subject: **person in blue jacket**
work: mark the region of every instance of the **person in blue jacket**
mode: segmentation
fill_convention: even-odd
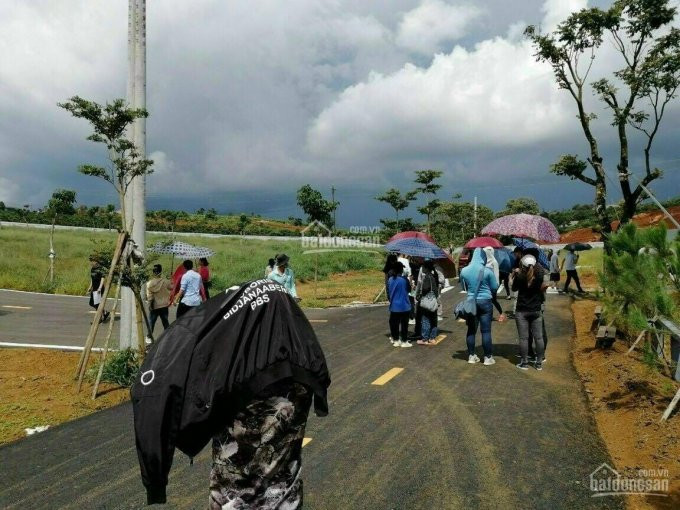
[[[409,295],[411,290],[409,280],[403,275],[404,265],[400,262],[396,262],[393,266],[392,274],[388,280],[389,302],[390,317],[389,322],[392,341],[394,347],[412,347],[411,343],[407,341],[408,335],[408,325],[411,306]]]
[[[475,248],[470,264],[461,271],[460,277],[468,290],[468,299],[472,299],[476,292],[476,316],[466,320],[467,326],[467,334],[466,338],[468,350],[468,363],[474,364],[480,361],[479,357],[475,354],[475,337],[479,326],[481,332],[484,355],[484,365],[494,365],[491,329],[493,310],[492,298],[499,285],[492,269],[486,267],[486,257],[481,248]]]

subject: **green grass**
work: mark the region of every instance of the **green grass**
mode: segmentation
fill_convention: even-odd
[[[49,284],[49,278],[45,278],[49,268],[49,230],[44,230],[2,227],[0,231],[0,288],[30,291],[83,295],[89,284],[89,255],[97,243],[106,242],[114,243],[116,232],[56,231],[54,243],[56,253],[54,286]],[[315,260],[318,256],[318,278],[323,281],[333,274],[357,270],[380,269],[385,256],[379,249],[372,253],[360,252],[340,252],[313,254],[304,254],[300,242],[287,240],[266,241],[230,238],[183,237],[179,240],[213,249],[217,254],[209,260],[215,289],[224,288],[245,281],[263,277],[267,261],[277,253],[285,252],[291,259],[290,263],[299,282],[314,281]],[[171,272],[171,256],[165,255],[158,258],[157,262],[162,264],[165,273]],[[147,237],[148,246],[160,240],[169,240],[169,236],[154,235]],[[182,261],[176,257],[173,263],[175,267]]]

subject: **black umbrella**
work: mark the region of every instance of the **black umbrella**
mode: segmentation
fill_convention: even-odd
[[[295,300],[284,287],[271,280],[256,280],[218,294],[175,321],[150,348],[131,391],[138,452],[143,481],[149,492],[164,490],[175,447],[192,457],[199,453],[208,441],[224,427],[225,420],[256,394],[268,386],[282,380],[292,380],[306,385],[314,393],[314,407],[318,416],[327,414],[326,393],[330,378],[323,352],[312,327]]]
[[[590,244],[578,242],[576,242],[565,245],[564,249],[568,251],[583,251],[592,249],[592,246]]]

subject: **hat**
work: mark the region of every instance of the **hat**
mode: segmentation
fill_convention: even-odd
[[[276,258],[276,265],[279,266],[285,265],[289,262],[289,257],[285,254],[278,254]]]
[[[531,266],[535,266],[536,264],[536,259],[534,256],[530,255],[525,255],[521,260],[522,265],[526,267]]]

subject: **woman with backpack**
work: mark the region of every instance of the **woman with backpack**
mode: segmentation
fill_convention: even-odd
[[[544,284],[543,273],[536,268],[536,257],[532,255],[524,255],[521,259],[519,268],[514,270],[514,276],[512,286],[512,290],[517,292],[517,301],[515,317],[519,337],[521,362],[516,367],[522,370],[528,370],[529,335],[530,331],[533,338],[536,357],[535,366],[536,370],[542,370],[542,362],[544,358],[543,321],[542,309],[543,299],[543,292],[547,287],[547,283]]]
[[[439,285],[438,276],[435,270],[433,262],[429,259],[425,259],[421,267],[421,272],[416,290],[416,301],[421,317],[421,334],[422,338],[417,340],[417,345],[433,345],[437,336],[438,315],[437,314],[438,307]]]

